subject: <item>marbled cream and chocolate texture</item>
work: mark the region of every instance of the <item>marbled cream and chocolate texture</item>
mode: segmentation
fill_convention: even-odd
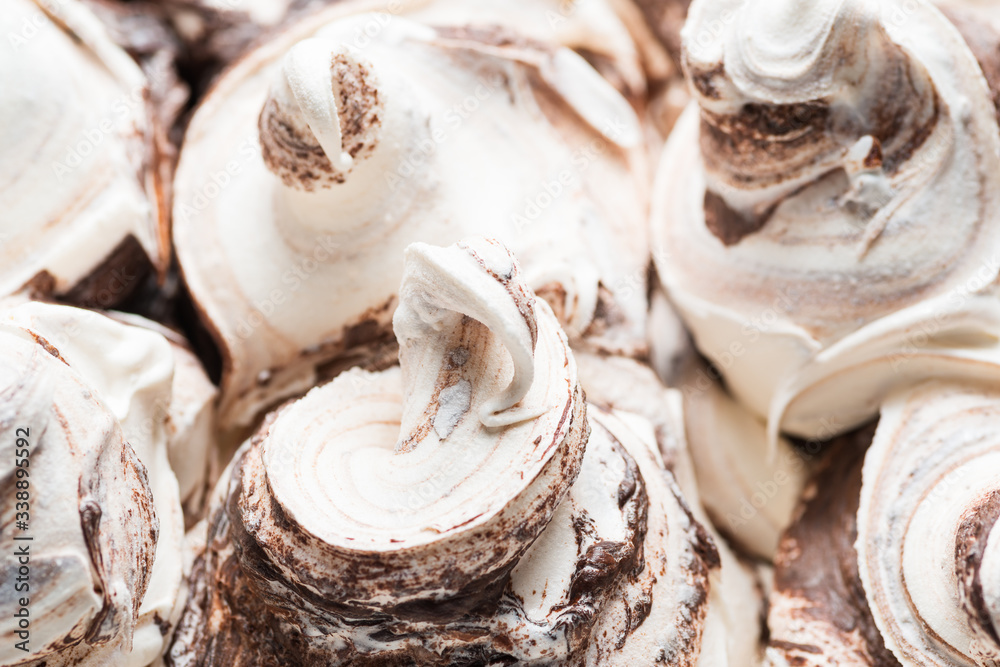
[[[415,244],[409,247],[394,328],[400,344],[400,366],[376,373],[353,369],[273,413],[240,452],[224,478],[210,514],[207,545],[195,565],[188,605],[169,657],[173,665],[274,665],[292,662],[318,665],[467,664],[625,665],[630,664],[725,665],[725,617],[711,611],[710,591],[721,563],[714,541],[692,514],[658,452],[653,426],[638,415],[585,404],[573,355],[550,307],[531,293],[513,256],[499,242],[479,239],[444,248]]]
[[[26,654],[13,648],[17,620],[6,613],[0,623],[0,663],[25,666],[60,665],[143,667],[159,663],[182,609],[184,582],[182,546],[184,526],[177,481],[168,461],[166,426],[174,362],[169,343],[160,334],[116,322],[100,314],[66,306],[28,303],[0,310],[0,333],[4,338],[0,360],[4,376],[2,423],[10,433],[0,475],[4,480],[2,506],[4,555],[1,566],[7,574],[16,572],[14,516],[14,428],[29,428],[31,487],[31,651]]]
[[[876,624],[888,647],[904,666],[958,665],[972,667],[991,663],[1000,657],[1000,493],[1000,438],[995,427],[1000,416],[1000,396],[994,379],[988,382],[933,380],[893,393],[882,407],[880,423],[865,459],[857,527],[857,547],[860,576]]]
[[[624,97],[575,51],[491,20],[490,10],[460,12],[454,4],[432,2],[392,18],[360,48],[354,43],[357,31],[386,17],[360,11],[364,3],[343,3],[292,27],[253,51],[218,81],[191,121],[176,179],[174,241],[187,286],[224,355],[220,416],[222,428],[251,423],[261,410],[310,388],[325,375],[324,366],[382,351],[393,342],[389,327],[400,278],[398,257],[411,241],[448,244],[470,234],[489,233],[509,244],[522,263],[528,283],[548,300],[575,343],[628,355],[645,353],[648,170],[639,118]],[[205,185],[235,164],[226,188]]]
[[[898,667],[899,663],[888,649],[874,621],[859,577],[856,544],[858,534],[856,518],[862,481],[862,464],[874,432],[874,424],[841,436],[828,445],[823,463],[807,486],[794,522],[782,538],[775,559],[775,587],[771,595],[767,623],[770,634],[765,664],[775,666],[823,667],[833,664],[854,664],[875,667]]]
[[[694,1],[684,31],[684,66],[697,100],[678,123],[661,163],[654,200],[653,245],[684,250],[657,261],[658,272],[702,352],[718,365],[735,397],[769,422],[772,439],[780,429],[806,437],[828,437],[868,421],[888,389],[969,364],[967,356],[993,364],[998,321],[997,298],[991,292],[1000,268],[995,249],[1000,246],[1000,140],[994,96],[974,51],[953,24],[929,3],[871,3],[858,0]]]
[[[827,453],[826,463],[809,484],[793,527],[784,535],[776,562],[775,590],[770,599],[768,665],[854,664],[916,667],[983,666],[1000,657],[1000,534],[996,524],[1000,514],[1000,441],[994,427],[1000,411],[1000,396],[994,384],[968,380],[931,380],[892,392],[883,405],[878,423],[837,439]]]

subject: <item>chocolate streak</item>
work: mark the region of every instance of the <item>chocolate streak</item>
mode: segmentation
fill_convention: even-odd
[[[679,63],[681,58],[682,42],[680,33],[686,19],[687,13],[691,0],[634,0],[638,7],[656,36],[664,46],[675,63]]]
[[[984,497],[979,505],[971,508],[965,513],[956,535],[955,560],[956,576],[960,585],[962,605],[971,620],[975,622],[974,632],[986,641],[992,643],[994,651],[1000,654],[1000,637],[997,633],[985,597],[980,576],[982,561],[990,534],[1000,517],[1000,489],[995,489]]]
[[[816,99],[790,104],[768,104],[753,100],[745,101],[734,114],[717,113],[702,107],[700,136],[701,154],[707,172],[714,180],[746,192],[778,186],[815,171],[815,177],[792,193],[768,200],[764,194],[752,213],[740,213],[732,209],[716,191],[705,193],[706,222],[711,232],[728,246],[761,229],[783,201],[840,168],[846,149],[863,137],[871,135],[882,148],[884,171],[893,175],[928,138],[941,118],[943,105],[935,88],[921,85],[930,81],[921,63],[890,41],[879,25],[870,41],[878,40],[888,54],[883,63],[864,63],[867,69],[878,68],[864,76],[878,78],[878,94],[848,109],[835,105],[836,100]],[[733,87],[719,84],[727,77],[724,65],[685,63],[686,74],[696,92],[705,100],[718,101],[724,98],[722,91]],[[838,53],[862,54],[874,45],[852,44],[838,46]],[[842,67],[849,68],[860,55],[840,55]]]
[[[83,279],[64,294],[58,296],[59,300],[69,304],[85,308],[110,308],[126,300],[143,282],[148,275],[154,271],[154,267],[142,246],[134,236],[129,235],[122,241]]]
[[[775,587],[772,597],[769,624],[773,632],[767,651],[780,655],[791,665],[800,667],[836,664],[854,664],[881,667],[898,667],[899,663],[886,648],[870,611],[860,579],[857,554],[854,545],[857,538],[857,512],[859,504],[864,456],[874,434],[874,423],[855,432],[839,437],[831,443],[825,462],[812,478],[804,494],[807,499],[797,510],[797,518],[782,538],[775,560]],[[836,663],[837,658],[850,663]]]
[[[207,547],[194,563],[187,606],[166,664],[187,667],[215,665],[266,667],[293,664],[359,667],[396,665],[477,666],[518,664],[515,635],[506,633],[499,617],[530,623],[509,584],[509,568],[492,585],[464,587],[460,594],[440,603],[424,602],[414,605],[366,609],[365,601],[340,598],[330,593],[340,585],[302,573],[307,586],[288,581],[244,525],[247,473],[254,452],[248,448],[235,460],[224,502],[216,504],[210,515]],[[625,474],[618,491],[618,504],[627,523],[624,541],[599,540],[584,550],[573,573],[569,599],[560,609],[551,632],[565,636],[571,650],[565,661],[553,660],[551,664],[579,665],[590,642],[599,641],[623,645],[628,635],[644,621],[652,601],[649,597],[633,612],[623,637],[592,638],[601,610],[625,580],[633,580],[644,569],[643,546],[649,501],[638,465],[621,445],[615,442],[613,451],[625,461]],[[351,644],[352,629],[366,629],[366,637],[389,647],[366,652]],[[281,511],[271,513],[278,528],[296,535],[302,530]],[[352,587],[365,576],[360,570],[327,573]],[[277,415],[271,414],[250,446],[258,448]],[[429,581],[427,586],[452,588],[445,571],[442,580]],[[307,636],[302,630],[308,627],[317,632]],[[717,556],[706,558],[717,565]],[[577,532],[590,530],[581,524]]]
[[[346,181],[347,173],[335,168],[304,121],[294,117],[298,109],[284,109],[273,97],[269,97],[260,114],[258,124],[263,160],[271,171],[282,179],[284,185],[308,191],[326,188]],[[370,156],[377,146],[384,111],[379,92],[375,84],[377,77],[364,63],[352,61],[340,53],[332,55],[330,70],[331,83],[336,80],[338,118],[340,125],[343,150],[358,162]]]

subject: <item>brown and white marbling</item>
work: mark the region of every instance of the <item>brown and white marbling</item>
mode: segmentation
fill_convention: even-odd
[[[809,481],[793,523],[783,535],[775,559],[774,589],[769,598],[768,628],[770,633],[765,664],[776,667],[817,667],[835,664],[869,665],[873,667],[898,667],[899,663],[888,649],[873,619],[858,573],[858,559],[855,543],[858,537],[857,513],[862,481],[862,465],[874,432],[874,424],[839,437],[828,445],[823,462]]]
[[[259,432],[241,450],[217,490],[204,551],[195,564],[188,607],[169,657],[173,665],[267,665],[300,662],[319,665],[458,664],[638,664],[725,665],[703,657],[712,581],[720,562],[712,539],[694,517],[657,450],[653,426],[637,415],[585,404],[573,355],[549,306],[531,294],[513,257],[496,241],[474,240],[443,249],[416,243],[409,248],[394,326],[401,345],[400,367],[374,373],[353,369],[270,415]]]
[[[1000,656],[1000,507],[1000,438],[995,427],[1000,413],[1000,393],[993,382],[929,381],[895,393],[883,404],[880,422],[864,464],[858,520],[858,554],[860,575],[873,615],[887,646],[904,666],[981,665]]]
[[[710,589],[699,664],[750,667],[759,665],[763,607],[762,582],[754,570],[713,527],[713,521],[725,517],[716,513],[719,498],[728,498],[732,491],[719,489],[706,465],[722,465],[729,474],[734,471],[724,462],[713,461],[695,448],[707,448],[710,455],[726,448],[704,440],[693,429],[693,416],[717,420],[727,417],[724,413],[704,415],[698,409],[691,413],[685,389],[667,389],[649,366],[630,358],[576,351],[580,382],[586,393],[591,415],[598,409],[612,412],[644,440],[656,443],[662,467],[673,477],[692,516],[703,525],[715,544],[721,567],[710,576]],[[762,519],[754,519],[744,531],[726,531],[737,546],[749,554],[754,552],[747,546],[760,538],[749,537],[761,528]],[[784,498],[779,498],[767,516],[781,516]],[[780,490],[782,496],[790,494],[795,483],[790,477],[791,484]],[[763,426],[757,423],[761,445],[763,451]],[[735,437],[728,445],[742,444]],[[715,523],[725,530],[727,523]],[[751,470],[759,469],[761,462]]]
[[[942,372],[940,358],[984,357],[996,332],[996,297],[987,292],[1000,271],[997,184],[1000,180],[1000,134],[991,90],[971,47],[948,19],[928,3],[829,1],[820,2],[694,1],[685,30],[684,68],[698,99],[680,121],[662,160],[654,200],[654,243],[675,251],[657,262],[657,270],[701,350],[721,368],[734,395],[770,424],[772,439],[780,428],[803,437],[828,437],[868,421],[891,386]]]
[[[166,424],[174,362],[168,341],[158,334],[117,322],[96,313],[66,306],[28,303],[3,310],[0,324],[6,339],[2,361],[8,377],[3,422],[11,433],[5,464],[4,511],[4,554],[13,554],[14,429],[23,425],[31,429],[31,573],[32,653],[1,653],[0,662],[21,665],[107,665],[141,667],[159,662],[181,611],[184,575],[182,560],[183,518],[176,480],[168,461]],[[13,637],[10,611],[0,631],[5,638]],[[16,561],[5,556],[4,568],[16,567]],[[2,651],[13,651],[14,641],[5,641]]]
[[[1000,463],[995,425],[1000,399],[994,382],[931,380],[892,392],[882,406],[879,423],[837,439],[831,446],[824,466],[811,481],[792,527],[784,535],[776,562],[776,588],[771,597],[769,665],[824,665],[833,663],[917,667],[955,665],[988,665],[1000,655],[1000,601],[997,530],[1000,507],[997,473]]]
[[[290,28],[241,59],[212,89],[191,121],[176,179],[174,241],[187,286],[224,354],[220,423],[225,428],[250,422],[261,409],[312,387],[324,366],[368,348],[391,344],[389,326],[401,277],[397,258],[411,241],[449,243],[484,232],[507,243],[519,257],[529,284],[548,300],[575,343],[630,354],[644,353],[648,248],[646,237],[647,171],[641,126],[630,104],[575,51],[489,20],[490,12],[455,23],[437,3],[399,16],[359,12],[368,5],[345,2]],[[374,20],[381,29],[359,46],[355,34]]]

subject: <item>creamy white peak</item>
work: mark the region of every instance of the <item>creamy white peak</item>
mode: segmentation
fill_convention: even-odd
[[[527,508],[572,483],[573,474],[562,480],[554,476],[570,462],[570,445],[560,445],[572,424],[560,421],[573,400],[571,378],[576,374],[562,334],[547,308],[527,291],[513,257],[497,242],[477,240],[442,249],[416,243],[407,250],[400,306],[393,321],[400,348],[400,369],[361,384],[355,372],[315,390],[278,415],[260,452],[264,468],[288,471],[266,476],[278,504],[316,537],[344,549],[395,553],[422,570],[434,559],[422,546],[454,553],[480,547],[470,536],[492,534],[492,526],[508,521],[511,508]],[[367,406],[373,401],[383,402],[386,389],[401,382],[403,390],[399,432],[384,440],[369,429],[387,430]],[[445,388],[461,387],[462,398],[447,402]],[[355,584],[382,589],[377,578]],[[394,603],[406,602],[405,591],[395,590]],[[510,558],[524,547],[512,540]],[[291,470],[281,467],[282,461],[295,461]],[[536,518],[541,529],[545,516]],[[391,586],[377,595],[389,595]],[[470,567],[479,559],[469,556]],[[544,442],[531,445],[540,435]]]
[[[575,52],[501,25],[475,23],[434,4],[414,15],[351,14],[358,6],[347,3],[294,27],[250,54],[219,81],[192,121],[178,171],[174,236],[185,279],[227,355],[221,410],[223,427],[251,420],[261,407],[313,385],[317,367],[358,344],[358,339],[386,341],[401,275],[396,257],[414,240],[446,244],[472,234],[496,235],[518,255],[530,286],[546,296],[573,338],[600,347],[633,353],[644,349],[645,288],[625,288],[644,283],[647,263],[645,168],[638,120],[628,103]],[[380,27],[360,45],[354,38],[370,24]]]
[[[0,29],[7,42],[0,66],[5,91],[0,108],[0,267],[0,295],[12,294],[44,272],[54,284],[41,280],[34,288],[64,294],[93,272],[130,235],[139,243],[134,252],[145,253],[156,268],[163,269],[169,255],[165,223],[160,216],[151,111],[146,98],[148,84],[138,65],[109,38],[99,20],[77,0],[53,2],[9,0],[0,17]],[[107,294],[94,295],[100,306],[111,306],[124,288],[110,286]]]
[[[928,3],[833,1],[817,3],[751,0],[694,1],[685,31],[685,68],[698,102],[687,109],[665,150],[655,188],[653,223],[654,245],[684,250],[656,260],[659,274],[700,349],[721,369],[734,396],[768,421],[772,439],[780,428],[799,436],[829,438],[873,417],[880,398],[894,384],[937,372],[936,357],[984,357],[997,333],[995,296],[982,296],[1000,271],[997,189],[988,184],[1000,181],[1000,135],[990,91],[975,58],[955,27]]]

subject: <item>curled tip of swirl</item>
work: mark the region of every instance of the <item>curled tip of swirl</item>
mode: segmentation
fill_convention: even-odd
[[[177,665],[208,655],[205,664],[558,664],[695,663],[718,616],[709,581],[723,559],[711,536],[696,519],[656,449],[659,429],[640,415],[586,405],[574,357],[550,307],[528,290],[513,255],[497,241],[477,238],[443,248],[420,244],[409,245],[394,326],[400,345],[400,366],[373,373],[354,368],[277,411],[238,453],[210,514],[207,550],[195,566],[191,596],[170,655]],[[669,410],[665,398],[652,403]]]
[[[278,76],[262,109],[258,125],[263,158],[269,169],[289,187],[307,191],[328,188],[345,181],[357,162],[372,154],[378,143],[382,103],[379,79],[370,61],[348,46],[329,40],[311,37],[294,45],[285,56]]]
[[[702,150],[707,175],[706,213],[710,230],[728,246],[761,229],[781,202],[838,169],[851,175],[859,140],[875,144],[869,154],[879,157],[864,164],[864,171],[893,175],[929,139],[942,113],[940,96],[923,64],[892,39],[878,12],[858,0],[826,0],[819,5],[791,0],[779,3],[747,1],[734,12],[713,13],[708,7],[700,7],[686,29],[685,66],[702,110]],[[860,195],[864,210],[857,211],[857,197],[846,196],[842,203],[847,212],[870,217],[892,201],[891,187]],[[865,189],[868,184],[852,182],[854,189]]]
[[[293,580],[306,580],[363,609],[399,604],[424,599],[452,599],[489,586],[506,572],[542,529],[579,470],[586,435],[583,402],[566,340],[550,310],[527,290],[514,257],[496,241],[478,239],[444,248],[410,245],[394,325],[400,344],[400,367],[380,374],[346,373],[281,412],[261,434],[244,467],[244,520],[251,535]],[[493,550],[483,549],[484,540],[512,532],[520,536]],[[345,567],[363,567],[366,576],[345,582],[338,574]],[[292,558],[284,546],[309,544]],[[292,520],[292,530],[281,529],[280,513]],[[301,568],[303,557],[312,562],[312,568]]]
[[[429,332],[442,330],[464,317],[470,317],[487,326],[504,345],[513,363],[513,377],[503,393],[484,402],[479,413],[480,420],[487,427],[502,427],[538,417],[547,410],[544,406],[516,406],[530,390],[535,374],[534,351],[538,336],[534,294],[527,287],[516,259],[500,242],[490,239],[472,239],[444,249],[416,242],[407,249],[400,305],[393,318],[393,326],[401,345],[401,364],[405,374],[413,357],[412,346],[419,346]]]

